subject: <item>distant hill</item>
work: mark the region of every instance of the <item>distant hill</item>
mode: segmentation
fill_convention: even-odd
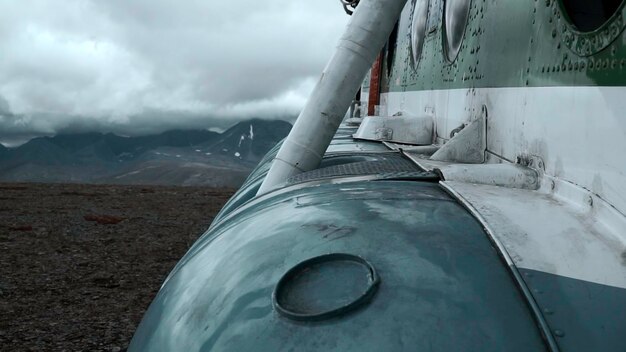
[[[288,122],[276,120],[272,121],[256,119],[238,123],[222,133],[203,130],[174,130],[155,135],[135,137],[125,137],[112,134],[93,133],[67,134],[36,138],[16,148],[6,148],[0,144],[0,181],[130,184],[198,185],[235,187],[241,184],[249,172],[269,149],[286,136],[292,127]]]

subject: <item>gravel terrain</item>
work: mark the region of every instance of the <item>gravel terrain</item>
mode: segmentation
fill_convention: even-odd
[[[215,215],[235,190],[194,187],[128,186],[0,183],[0,351],[124,351],[142,316],[167,274],[198,236],[206,230]]]

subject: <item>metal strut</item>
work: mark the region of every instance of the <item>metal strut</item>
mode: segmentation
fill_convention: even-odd
[[[337,46],[336,50],[323,72],[288,136],[284,141],[257,194],[264,194],[286,181],[291,176],[315,169],[319,166],[323,156],[345,115],[363,80],[392,31],[407,0],[361,0]]]

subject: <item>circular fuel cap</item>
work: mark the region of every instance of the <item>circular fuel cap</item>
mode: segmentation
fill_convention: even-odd
[[[373,266],[361,257],[343,253],[332,253],[308,259],[294,266],[283,275],[276,286],[272,298],[274,307],[278,313],[292,320],[305,321],[316,321],[336,317],[347,313],[369,302],[376,292],[380,280]]]

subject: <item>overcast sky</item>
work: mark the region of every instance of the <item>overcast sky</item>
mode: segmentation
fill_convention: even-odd
[[[244,118],[255,117],[270,118],[296,116],[330,56],[349,18],[344,12],[338,0],[79,0],[0,0],[0,141],[7,143],[34,135],[87,130],[110,131],[128,135],[158,132],[170,128],[193,128],[210,127],[212,118],[220,120],[222,125]]]

